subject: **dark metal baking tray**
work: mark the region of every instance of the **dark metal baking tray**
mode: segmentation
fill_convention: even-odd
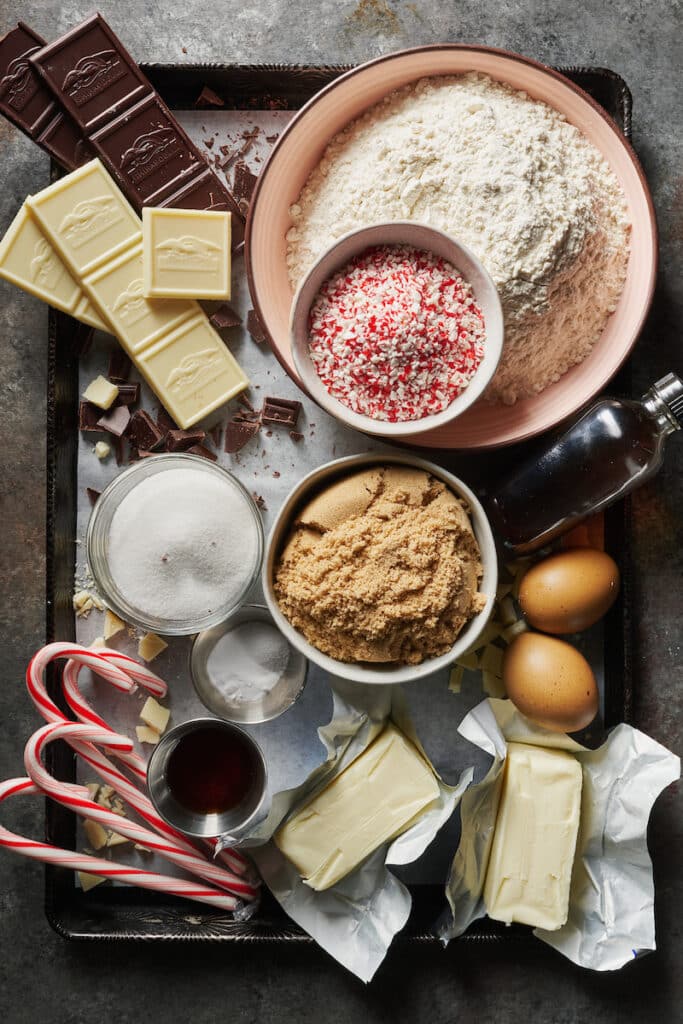
[[[267,891],[256,915],[249,922],[237,923],[223,912],[159,894],[126,887],[98,888],[85,894],[76,885],[72,871],[46,866],[46,913],[51,926],[65,938],[84,940],[136,939],[141,940],[275,942],[312,940],[288,919]],[[78,360],[74,353],[73,336],[76,325],[72,319],[53,310],[49,312],[47,430],[47,639],[76,640],[72,600],[75,562],[78,420]],[[348,69],[342,66],[310,67],[282,65],[208,65],[198,66],[148,65],[144,70],[171,108],[190,109],[205,84],[222,96],[229,108],[250,110],[296,110],[320,89]],[[623,504],[607,512],[605,523],[605,546],[621,566],[624,584],[619,598],[605,622],[605,674],[604,719],[606,727],[631,718],[629,507]],[[558,69],[598,101],[628,138],[631,130],[631,95],[623,78],[606,68],[566,67]],[[398,941],[436,941],[430,929],[445,903],[442,885],[413,886],[413,913]],[[515,457],[533,451],[533,443],[507,449],[502,457],[493,453],[471,456],[431,452],[429,458],[454,464],[470,479],[489,474]],[[46,839],[67,848],[76,848],[76,818],[70,812],[48,800],[46,816]],[[508,941],[527,937],[528,929],[505,928],[485,920],[472,927],[460,941]],[[51,745],[49,768],[62,779],[75,779],[75,759],[66,744]],[[628,366],[611,385],[611,391],[630,393]],[[47,680],[54,698],[60,699],[54,677]]]

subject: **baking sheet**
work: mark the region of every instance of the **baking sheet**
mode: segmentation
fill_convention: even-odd
[[[286,374],[267,344],[257,345],[242,326],[223,333],[229,347],[252,381],[250,397],[257,408],[266,394],[302,400],[303,410],[298,428],[305,438],[297,444],[286,430],[264,428],[238,455],[219,454],[219,464],[234,473],[249,491],[262,496],[266,506],[262,513],[266,536],[287,493],[306,473],[332,459],[361,452],[392,451],[387,445],[343,427],[304,396]],[[480,673],[465,673],[461,694],[449,692],[447,669],[405,688],[410,713],[428,755],[445,781],[453,785],[462,771],[473,764],[477,781],[488,767],[488,758],[457,734],[458,723],[483,697]],[[323,671],[310,664],[306,689],[298,702],[281,717],[263,725],[246,727],[262,746],[269,766],[271,787],[278,791],[298,785],[320,762],[324,754],[316,729],[330,719],[332,706],[330,680]],[[212,139],[207,156],[220,156],[221,145],[233,151],[244,142],[244,133],[258,127],[260,131],[242,160],[257,175],[272,142],[293,114],[287,111],[177,111],[177,116],[193,140],[203,147]],[[94,454],[94,442],[103,435],[80,433],[78,443],[77,480],[78,500],[76,588],[90,586],[85,559],[84,539],[91,507],[85,488],[103,489],[121,470],[112,455],[101,463]],[[194,693],[189,671],[190,638],[168,638],[169,647],[151,666],[168,683],[172,725],[207,712]],[[396,873],[411,884],[443,884],[459,837],[459,818],[456,814],[418,862]],[[93,681],[85,671],[81,675],[83,692],[113,727],[133,737],[144,693],[125,697],[103,683]],[[107,373],[109,355],[115,342],[108,336],[97,334],[92,349],[80,362],[80,393],[95,376]],[[574,640],[592,664],[603,701],[604,689],[603,628],[601,624]],[[251,306],[241,253],[233,259],[233,306],[244,321]],[[93,610],[88,618],[76,619],[76,640],[88,646],[103,630],[103,614]],[[175,870],[166,861],[133,851],[132,845],[118,848],[116,857],[169,873]],[[468,483],[470,460],[450,453],[445,460],[435,451],[428,457],[445,465]],[[136,657],[137,640],[132,634],[115,638],[111,645]],[[159,405],[155,398],[143,383],[141,405],[154,415]],[[248,594],[248,603],[263,603],[260,583]],[[207,420],[207,426],[227,421],[226,409]],[[90,782],[92,776],[79,765],[79,779]],[[152,748],[137,745],[144,757]],[[234,162],[226,171],[229,184]],[[79,848],[85,844],[79,831]]]

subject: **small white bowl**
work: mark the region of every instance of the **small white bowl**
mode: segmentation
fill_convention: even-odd
[[[495,601],[498,573],[496,548],[490,525],[482,506],[472,491],[460,480],[434,463],[409,455],[374,454],[350,456],[332,461],[312,471],[289,493],[277,517],[267,542],[262,578],[265,600],[276,624],[289,642],[309,660],[337,677],[367,684],[400,684],[420,679],[448,666],[474,645],[490,618]],[[352,472],[378,465],[404,465],[428,472],[445,483],[449,489],[468,505],[471,522],[480,550],[483,573],[479,589],[486,599],[485,607],[463,629],[448,652],[415,665],[402,665],[398,667],[377,666],[367,662],[348,663],[329,657],[307,641],[301,632],[292,626],[281,610],[273,589],[274,569],[294,516],[303,504],[324,487]]]
[[[416,222],[400,221],[377,224],[348,233],[337,241],[318,259],[301,283],[292,302],[290,321],[290,337],[293,359],[304,386],[313,399],[330,414],[348,426],[372,435],[396,439],[410,437],[438,428],[452,421],[468,409],[481,396],[494,374],[502,352],[504,332],[502,309],[496,287],[491,277],[471,251],[440,230]],[[429,251],[451,263],[471,286],[476,300],[484,317],[486,337],[483,359],[464,391],[440,413],[413,420],[390,423],[355,412],[330,394],[321,381],[310,354],[308,320],[311,307],[322,285],[351,260],[369,247],[405,245]]]

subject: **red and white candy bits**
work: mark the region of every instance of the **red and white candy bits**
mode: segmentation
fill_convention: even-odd
[[[354,258],[346,267],[323,285],[309,314],[309,348],[317,373],[330,394],[354,411],[376,419],[391,422],[415,420],[443,411],[465,390],[484,356],[485,323],[470,286],[451,264],[429,252],[406,246],[375,247]]]

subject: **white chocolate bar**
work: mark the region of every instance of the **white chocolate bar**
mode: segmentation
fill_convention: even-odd
[[[231,227],[230,214],[226,212],[144,207],[142,213],[143,233],[144,295],[148,297],[219,299],[229,299],[231,290]]]

